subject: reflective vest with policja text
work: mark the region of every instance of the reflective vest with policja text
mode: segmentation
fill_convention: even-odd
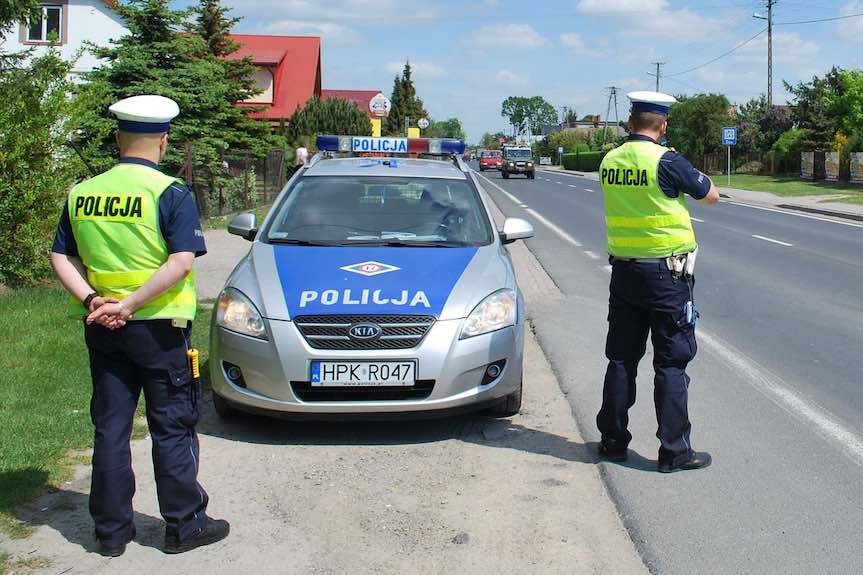
[[[662,190],[658,181],[658,169],[661,158],[669,149],[652,142],[644,141],[630,141],[607,153],[600,166],[600,177],[604,196],[608,253],[614,256],[630,258],[663,258],[673,255],[689,253],[695,249],[697,244],[688,209],[682,193],[676,198],[670,198]]]
[[[177,180],[147,166],[129,163],[121,163],[104,173],[75,186],[68,199],[69,218],[80,257],[86,267],[88,283],[102,296],[122,299],[141,287],[168,260],[169,252],[159,224],[159,200],[163,192]],[[190,272],[185,278],[135,312],[134,320],[157,319],[194,319],[196,310],[194,272]],[[80,301],[72,298],[69,305],[69,315],[80,318],[88,313]]]

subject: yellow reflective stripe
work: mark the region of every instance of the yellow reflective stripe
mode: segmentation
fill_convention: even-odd
[[[608,236],[608,247],[633,247],[656,248],[674,247],[679,246],[682,242],[686,243],[690,242],[695,243],[695,237],[687,232],[681,232],[662,236],[648,237],[630,237]]]
[[[123,288],[131,286],[142,286],[157,270],[153,269],[151,270],[141,270],[117,272],[95,272],[88,270],[88,280],[93,287],[97,286],[109,290],[113,288]]]
[[[673,214],[637,217],[632,217],[612,216],[606,217],[607,226],[610,228],[658,228],[675,226],[680,225],[688,225],[691,221],[688,213]]]

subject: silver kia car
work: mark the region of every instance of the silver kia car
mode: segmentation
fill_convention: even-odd
[[[471,170],[461,160],[419,159],[421,153],[451,154],[456,141],[332,137],[318,141],[319,154],[290,180],[259,227],[253,214],[240,214],[229,224],[229,231],[252,242],[250,251],[235,267],[218,299],[212,318],[210,367],[215,409],[224,418],[242,411],[292,418],[335,419],[411,416],[424,417],[484,409],[496,416],[516,415],[521,406],[524,323],[523,301],[505,244],[534,235],[531,225],[522,219],[506,219],[500,232],[493,223],[488,199]],[[334,157],[341,153],[372,148],[375,157]]]

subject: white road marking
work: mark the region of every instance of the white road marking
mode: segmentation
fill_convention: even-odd
[[[524,204],[520,199],[508,192],[498,185],[494,183],[482,174],[476,174],[481,178],[485,180],[490,184],[496,188],[507,197],[512,201],[520,206]]]
[[[848,221],[844,221],[811,214],[797,212],[783,209],[761,206],[730,200],[724,198],[720,200],[723,203],[760,210],[773,212],[788,215],[842,225],[859,228],[863,228],[863,224]]]
[[[577,186],[572,184],[568,184],[568,187],[575,188],[577,188]]]
[[[793,244],[778,240],[759,235],[753,233],[752,237],[758,239],[787,247],[793,247]]]
[[[745,380],[763,395],[797,419],[812,425],[821,436],[836,443],[858,466],[863,467],[863,439],[848,429],[832,414],[824,408],[802,397],[796,392],[784,385],[779,378],[746,356],[740,351],[708,332],[698,329],[698,338],[708,344],[719,357],[742,373]]]
[[[530,207],[526,204],[522,203],[518,205],[520,206],[518,207],[526,208]]]
[[[584,191],[591,193],[595,193],[595,190],[587,188],[584,188]]]
[[[604,265],[602,269],[607,272],[610,273],[612,273],[612,266],[610,265]]]
[[[691,220],[700,223],[704,223],[704,220],[698,218],[692,217],[691,216]]]
[[[527,209],[526,212],[531,215],[540,222],[551,230],[562,239],[576,247],[582,247],[582,244],[553,223],[532,209]]]
[[[562,185],[562,182],[558,181],[554,182],[557,184]]]
[[[599,259],[599,256],[593,252],[588,250],[585,250],[584,253],[589,257],[594,260]]]

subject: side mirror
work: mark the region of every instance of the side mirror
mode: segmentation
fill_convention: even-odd
[[[534,236],[534,227],[528,222],[519,218],[507,218],[504,222],[503,229],[500,233],[500,237],[503,244],[509,244],[518,240],[530,238]]]
[[[249,213],[241,213],[233,218],[228,225],[228,233],[239,236],[249,241],[254,241],[257,233],[256,220],[255,214]]]

